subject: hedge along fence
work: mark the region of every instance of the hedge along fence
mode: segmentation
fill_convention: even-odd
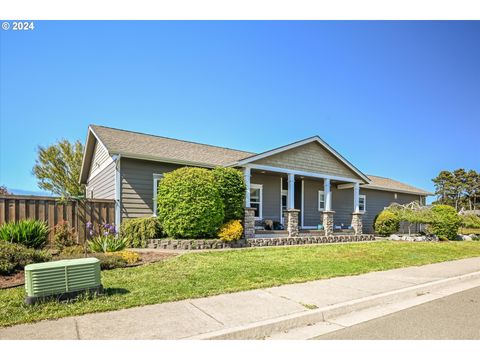
[[[86,239],[86,223],[91,221],[94,225],[107,223],[114,224],[115,218],[115,204],[114,200],[106,199],[90,199],[83,201],[71,200],[73,201],[62,201],[58,198],[54,197],[24,196],[18,195],[0,195],[0,225],[6,222],[14,222],[29,218],[42,221],[46,221],[51,230],[49,234],[48,241],[53,241],[54,234],[53,229],[57,224],[63,221],[68,221],[71,227],[75,228],[79,243],[84,243]]]

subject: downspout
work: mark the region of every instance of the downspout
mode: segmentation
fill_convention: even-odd
[[[121,220],[121,171],[120,164],[121,156],[122,155],[118,154],[116,159],[115,174],[115,226],[118,232],[119,228],[120,230]]]

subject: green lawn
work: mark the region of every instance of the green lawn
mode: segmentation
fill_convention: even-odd
[[[91,300],[84,299],[69,303],[61,303],[51,302],[33,306],[23,305],[24,288],[0,290],[0,326],[10,325],[82,314],[178,300],[298,282],[363,273],[415,265],[419,265],[456,259],[480,256],[480,242],[459,242],[415,243],[383,241],[384,242],[269,248],[260,248],[240,250],[194,253],[187,254],[159,263],[133,268],[119,269],[102,272],[102,280],[108,295]]]

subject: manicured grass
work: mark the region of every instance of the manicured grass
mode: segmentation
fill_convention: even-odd
[[[108,295],[90,300],[84,299],[68,303],[51,302],[33,306],[23,305],[24,288],[0,290],[0,326],[10,325],[82,314],[178,300],[278,285],[368,272],[480,256],[480,242],[450,242],[428,243],[390,242],[381,242],[273,248],[263,248],[186,254],[166,261],[134,268],[119,269],[102,272],[102,280]]]

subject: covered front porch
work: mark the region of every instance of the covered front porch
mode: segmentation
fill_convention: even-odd
[[[360,195],[360,181],[354,178],[268,166],[259,164],[248,164],[243,167],[243,171],[247,190],[245,198],[245,218],[244,225],[246,238],[285,236],[293,237],[302,236],[324,236],[349,234],[362,235],[362,211],[365,207],[365,198]]]

